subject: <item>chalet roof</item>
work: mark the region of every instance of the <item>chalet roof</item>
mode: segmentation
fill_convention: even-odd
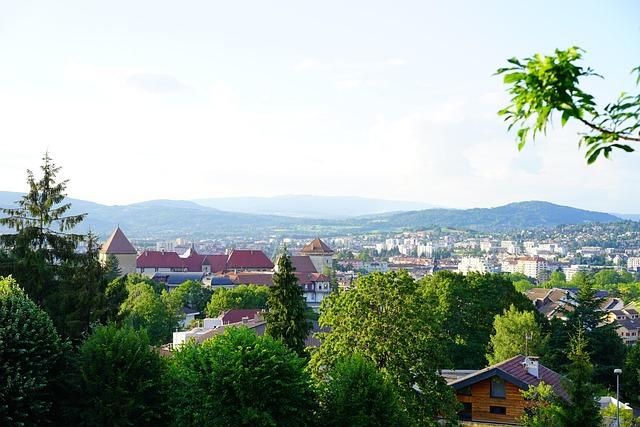
[[[335,252],[319,238],[316,238],[306,245],[304,247],[301,251],[302,254],[309,255],[331,255]]]
[[[538,377],[530,374],[524,366],[525,356],[521,355],[517,355],[505,361],[495,364],[453,381],[448,384],[456,390],[458,390],[481,381],[497,376],[515,385],[520,389],[525,390],[532,386],[537,386],[541,381],[553,387],[556,394],[566,400],[568,396],[561,383],[562,379],[561,375],[554,371],[540,364],[538,366],[539,373]]]
[[[227,262],[226,268],[229,269],[257,268],[266,269],[272,269],[274,266],[270,259],[260,250],[245,250],[233,249],[229,255]]]
[[[118,226],[107,240],[101,247],[100,252],[104,254],[137,254],[136,250],[119,227]]]

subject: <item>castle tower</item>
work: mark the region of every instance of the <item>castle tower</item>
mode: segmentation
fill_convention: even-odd
[[[137,252],[136,250],[119,227],[116,228],[116,229],[107,240],[100,248],[99,259],[103,264],[107,261],[108,257],[112,255],[118,260],[119,269],[122,275],[124,275],[136,272],[136,264]]]
[[[300,254],[309,256],[314,266],[318,272],[322,273],[325,267],[332,268],[334,251],[320,239],[318,237],[306,245],[305,245]]]

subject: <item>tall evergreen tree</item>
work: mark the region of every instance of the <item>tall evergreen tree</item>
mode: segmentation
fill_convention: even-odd
[[[582,330],[578,330],[577,334],[571,339],[570,346],[570,350],[568,355],[570,362],[567,377],[567,381],[565,387],[569,395],[569,400],[564,409],[564,425],[567,427],[597,427],[601,425],[602,418],[600,414],[599,405],[595,399],[596,388],[592,383],[593,368],[587,348],[587,341]]]
[[[26,293],[38,303],[43,304],[49,290],[55,289],[56,274],[61,263],[72,256],[78,241],[82,240],[83,236],[71,232],[75,226],[84,219],[85,214],[75,215],[67,214],[72,205],[63,202],[66,195],[67,180],[56,182],[60,168],[54,164],[48,153],[45,154],[41,168],[42,175],[38,180],[31,171],[27,170],[28,193],[17,203],[18,207],[0,209],[7,216],[0,219],[0,225],[14,229],[15,233],[0,236],[0,241],[8,250],[10,255],[11,273],[19,282],[24,284]]]
[[[602,385],[615,386],[615,378],[612,370],[623,365],[626,351],[624,344],[615,331],[615,325],[604,321],[605,312],[600,309],[603,300],[598,296],[590,280],[586,278],[580,283],[578,292],[570,308],[565,313],[567,320],[564,324],[559,321],[552,325],[549,343],[549,354],[545,359],[545,363],[549,362],[550,367],[564,371],[568,369],[569,361],[567,357],[570,347],[570,338],[579,331],[583,333],[589,355],[594,367],[593,380]]]
[[[269,294],[267,302],[269,309],[265,316],[267,321],[266,334],[277,339],[281,339],[290,349],[302,356],[305,352],[305,341],[312,326],[307,319],[307,308],[302,289],[298,284],[290,258],[285,249],[279,259],[276,272],[273,277],[273,284],[269,289]]]
[[[104,317],[108,302],[105,293],[109,281],[115,278],[117,274],[117,265],[113,265],[111,259],[104,265],[98,260],[99,244],[95,235],[90,232],[87,238],[87,251],[80,254],[75,254],[60,266],[60,283],[47,300],[48,311],[52,314],[54,322],[62,334],[76,341],[80,340],[89,330],[92,323],[97,322]]]

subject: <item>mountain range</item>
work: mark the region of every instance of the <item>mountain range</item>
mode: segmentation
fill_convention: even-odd
[[[426,203],[346,196],[281,195],[270,197],[238,197],[197,199],[193,201],[201,205],[226,211],[256,214],[267,214],[294,217],[335,219],[395,212],[410,211],[434,208],[435,206]]]
[[[436,226],[473,229],[480,231],[500,231],[592,222],[608,222],[621,221],[620,217],[607,213],[591,211],[539,201],[518,202],[492,208],[456,209],[431,208],[396,212],[378,212],[384,208],[395,211],[405,202],[380,201],[376,199],[354,198],[327,198],[311,196],[281,196],[287,201],[282,211],[290,215],[275,215],[276,198],[210,199],[206,201],[154,200],[126,205],[105,205],[78,199],[67,199],[72,205],[71,213],[88,213],[87,218],[78,229],[83,232],[90,230],[102,237],[107,236],[118,224],[131,237],[138,239],[207,238],[235,235],[258,238],[279,235],[301,237],[409,229],[418,229]],[[0,207],[11,207],[23,194],[14,192],[0,192]],[[321,208],[322,201],[327,201],[334,209],[324,208],[331,214],[314,218],[307,216]],[[249,212],[231,211],[216,208],[221,206],[237,210],[245,209]],[[339,200],[344,200],[345,208],[340,210]],[[254,213],[260,206],[262,214]],[[215,200],[224,200],[215,206]]]

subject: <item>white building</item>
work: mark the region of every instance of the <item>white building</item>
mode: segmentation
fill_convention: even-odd
[[[570,281],[575,274],[579,272],[589,272],[591,268],[587,265],[581,265],[575,264],[568,267],[563,267],[563,271],[565,274],[567,282],[568,281]]]
[[[640,268],[640,258],[639,256],[635,256],[633,257],[629,257],[627,260],[627,269],[630,271],[638,271]]]
[[[476,257],[462,257],[459,262],[457,267],[458,271],[464,275],[466,275],[470,272],[486,273],[491,271],[491,269],[488,265],[487,261],[482,258]]]

